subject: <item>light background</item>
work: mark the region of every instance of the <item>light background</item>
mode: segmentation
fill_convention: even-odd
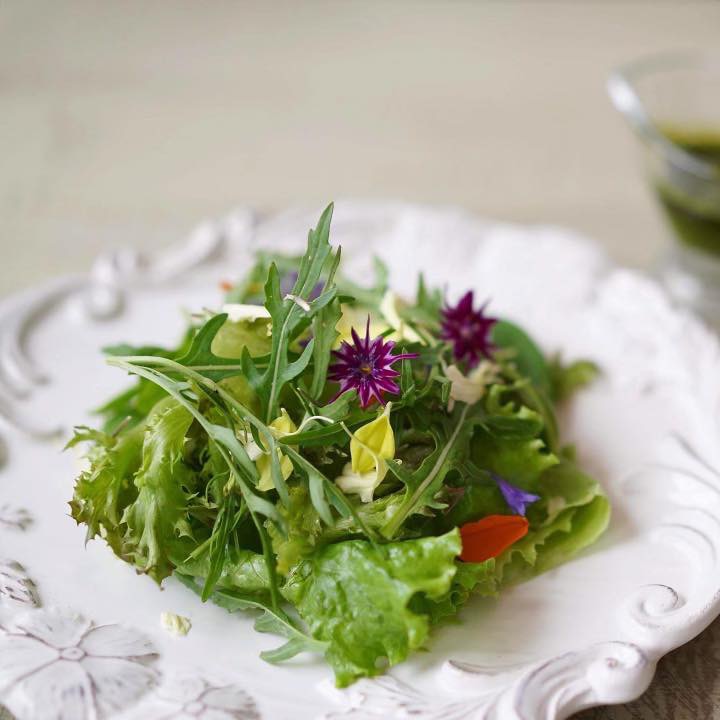
[[[643,53],[664,49],[720,45],[720,4],[667,2],[319,2],[97,2],[4,0],[0,10],[0,296],[52,273],[85,268],[102,247],[129,243],[151,247],[176,239],[201,218],[221,214],[239,203],[269,210],[300,201],[319,205],[340,197],[389,197],[436,203],[457,203],[491,218],[570,225],[602,242],[621,261],[637,265],[651,262],[665,232],[640,175],[632,135],[608,102],[604,86],[610,69]]]
[[[0,4],[0,296],[56,273],[86,269],[100,250],[127,244],[152,249],[179,238],[200,219],[222,214],[240,204],[267,211],[298,203],[318,205],[339,197],[390,198],[463,206],[494,219],[567,225],[599,240],[618,261],[649,268],[667,237],[639,170],[633,136],[609,104],[604,87],[609,70],[648,51],[720,46],[720,3],[712,2],[290,2],[198,2],[6,0]],[[586,718],[706,718],[718,697],[713,672],[687,672],[701,655],[716,664],[720,642],[711,637],[675,655],[645,700],[625,708],[592,712]],[[682,691],[672,680],[687,675]]]

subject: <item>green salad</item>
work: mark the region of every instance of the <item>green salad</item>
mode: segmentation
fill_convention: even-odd
[[[380,672],[427,645],[431,627],[453,619],[472,595],[496,596],[504,585],[526,579],[561,562],[594,541],[607,527],[610,507],[597,482],[577,466],[572,448],[561,443],[555,406],[596,376],[596,367],[586,360],[566,365],[546,358],[522,328],[490,315],[488,303],[477,307],[472,290],[453,304],[419,278],[414,301],[399,299],[388,286],[388,272],[378,260],[374,279],[360,286],[342,276],[340,250],[329,243],[332,205],[311,232],[302,258],[261,254],[242,281],[227,284],[223,311],[196,314],[178,348],[121,345],[106,349],[107,363],[133,376],[134,384],[99,408],[103,428],[77,427],[70,445],[87,442],[87,468],[78,476],[70,505],[73,518],[86,526],[88,539],[101,536],[117,556],[160,583],[171,575],[199,595],[229,610],[254,612],[257,630],[282,636],[278,647],[261,655],[274,664],[304,652],[321,653],[334,671],[338,687]]]

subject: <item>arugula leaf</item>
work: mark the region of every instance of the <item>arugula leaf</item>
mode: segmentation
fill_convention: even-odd
[[[445,477],[467,457],[469,440],[480,417],[472,412],[470,406],[460,403],[450,418],[445,420],[441,426],[433,429],[437,446],[414,472],[409,472],[395,461],[387,461],[391,471],[406,487],[405,499],[388,523],[382,529],[382,535],[391,539],[410,515],[422,512],[426,508],[440,508],[444,506],[435,499],[442,486]]]
[[[383,672],[379,664],[385,657],[390,665],[403,661],[411,650],[421,647],[427,638],[429,627],[428,615],[411,611],[409,604],[415,593],[422,593],[431,598],[440,598],[448,592],[456,572],[455,559],[461,548],[459,532],[455,530],[441,537],[430,537],[375,546],[365,541],[353,540],[324,547],[299,565],[289,578],[283,593],[296,607],[300,615],[308,625],[314,638],[328,644],[325,656],[335,671],[337,686],[344,687],[359,677],[376,675]]]
[[[335,297],[323,308],[318,311],[313,320],[312,331],[314,341],[313,364],[313,374],[309,392],[313,398],[319,398],[324,390],[327,378],[327,373],[331,358],[331,353],[339,334],[336,327],[342,316],[342,311],[339,298]],[[341,258],[341,250],[338,249],[326,283],[323,292],[327,292],[332,289],[335,273]]]
[[[308,301],[320,278],[327,260],[330,255],[329,232],[333,209],[332,203],[321,215],[317,228],[309,233],[306,252],[301,261],[296,282],[290,296],[283,298],[280,288],[280,277],[276,264],[271,264],[265,286],[265,306],[272,317],[272,344],[267,367],[262,374],[252,372],[249,367],[245,370],[263,403],[265,423],[270,423],[279,413],[279,398],[284,386],[299,375],[307,368],[314,351],[314,339],[310,341],[298,359],[290,363],[288,357],[288,348],[298,331],[306,327],[314,315],[334,300],[338,290],[332,281],[316,300]]]
[[[177,363],[190,368],[197,372],[201,372],[206,378],[216,381],[242,373],[242,362],[237,358],[234,363],[228,358],[220,357],[213,352],[212,345],[221,330],[228,320],[228,314],[222,313],[208,319],[202,327],[196,333],[186,354],[177,359]],[[143,361],[143,356],[123,358],[128,361]]]
[[[260,632],[276,634],[287,638],[287,642],[275,650],[265,651],[260,654],[261,658],[271,663],[277,663],[291,658],[302,652],[325,652],[326,644],[311,637],[302,631],[284,611],[253,595],[249,595],[233,590],[217,590],[209,597],[212,602],[232,613],[241,610],[256,610],[261,612],[255,623],[255,629]],[[177,579],[183,584],[198,594],[201,594],[200,588],[191,577],[181,574],[176,574]]]
[[[148,419],[142,451],[142,463],[133,480],[138,490],[138,497],[125,510],[122,520],[127,526],[125,542],[136,566],[159,582],[172,572],[173,565],[169,556],[170,549],[176,545],[178,536],[191,534],[187,519],[187,494],[183,487],[191,470],[183,463],[183,448],[192,417],[183,407],[169,398],[158,404]]]

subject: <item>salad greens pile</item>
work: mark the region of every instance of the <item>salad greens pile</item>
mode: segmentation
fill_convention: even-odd
[[[102,537],[118,557],[159,582],[170,576],[229,611],[248,610],[257,613],[256,629],[284,637],[283,645],[261,656],[276,663],[306,651],[322,653],[333,668],[338,686],[377,674],[426,644],[431,626],[455,617],[472,594],[495,596],[503,585],[525,579],[561,562],[594,541],[608,525],[609,506],[596,481],[577,467],[571,448],[561,445],[554,407],[595,376],[596,368],[584,360],[565,367],[558,359],[547,360],[523,330],[474,307],[472,291],[452,307],[420,278],[414,303],[405,303],[388,288],[387,272],[379,262],[372,287],[357,286],[338,273],[341,254],[329,244],[331,205],[309,233],[306,252],[300,259],[261,254],[245,279],[229,288],[223,312],[199,315],[177,348],[119,346],[106,349],[109,364],[135,376],[135,384],[99,409],[104,428],[78,427],[70,444],[89,443],[87,468],[78,477],[70,506],[74,520],[87,526],[87,538]]]

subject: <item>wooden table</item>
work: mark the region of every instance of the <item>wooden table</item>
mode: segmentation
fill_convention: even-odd
[[[53,274],[85,268],[100,250],[123,243],[152,249],[177,238],[201,218],[216,216],[241,203],[267,211],[293,203],[320,204],[337,197],[399,198],[422,202],[462,205],[485,216],[513,221],[567,225],[596,239],[620,262],[649,268],[663,247],[665,232],[638,168],[633,136],[608,103],[604,86],[609,70],[644,53],[681,47],[718,47],[720,39],[720,4],[712,2],[372,2],[139,2],[128,0],[113,3],[7,0],[0,7],[0,296]],[[591,711],[583,718],[710,718],[719,693],[714,670],[720,650],[718,626],[662,663],[655,683],[643,699],[626,707]]]

